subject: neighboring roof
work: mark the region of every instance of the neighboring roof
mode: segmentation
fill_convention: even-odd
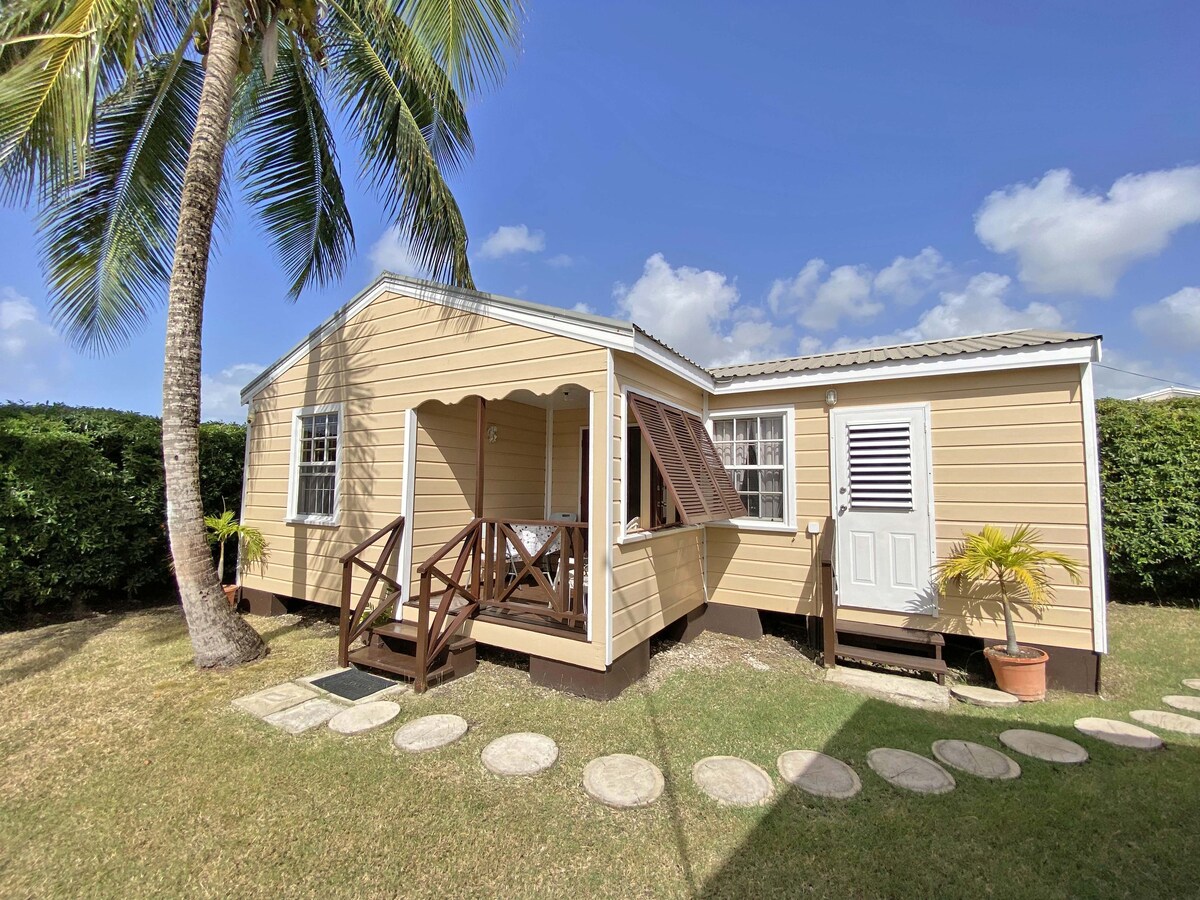
[[[406,292],[419,299],[447,307],[467,311],[635,354],[703,389],[735,392],[768,380],[776,387],[774,377],[794,373],[797,379],[825,378],[819,370],[861,367],[855,378],[902,377],[906,374],[932,374],[920,361],[981,354],[994,357],[988,365],[1003,368],[1020,364],[995,351],[1015,351],[1099,340],[1100,335],[1031,329],[812,355],[764,362],[706,369],[632,322],[447,285],[384,271],[369,285],[240,391],[244,404],[385,291]],[[901,364],[901,371],[880,372],[881,364]],[[1048,364],[1044,361],[1028,361],[1023,364]]]
[[[953,356],[991,351],[1017,349],[1098,340],[1101,336],[1094,334],[1028,329],[958,338],[934,340],[810,355],[749,364],[716,367],[708,370],[720,381],[741,377],[769,375],[852,366],[871,363],[891,362]]]
[[[1141,401],[1152,402],[1183,398],[1191,398],[1200,397],[1200,390],[1177,386],[1172,386],[1137,395],[1128,399]]]

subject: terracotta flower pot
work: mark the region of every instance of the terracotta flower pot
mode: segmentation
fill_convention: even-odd
[[[239,586],[234,584],[221,585],[226,598],[231,608],[236,608],[239,598],[238,596]]]
[[[1049,658],[1048,654],[1036,648],[1020,648],[1026,656],[1010,657],[1004,651],[1004,646],[987,647],[984,652],[990,664],[998,686],[1001,690],[1014,695],[1023,701],[1039,701],[1045,699],[1046,689],[1046,664]]]

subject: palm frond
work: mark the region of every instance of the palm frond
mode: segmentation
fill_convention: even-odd
[[[83,175],[87,145],[98,101],[121,88],[140,67],[181,42],[190,27],[191,15],[184,0],[17,0],[0,11],[0,173],[6,198],[28,199],[37,188],[43,197],[52,196],[62,185]]]
[[[170,271],[183,177],[204,74],[199,63],[176,56],[157,58],[126,88],[106,100],[98,110],[84,177],[63,188],[43,210],[41,229],[56,322],[72,342],[83,348],[107,350],[119,345],[143,322],[151,308],[162,301]]]
[[[467,254],[467,235],[461,212],[441,172],[434,148],[440,144],[427,138],[426,129],[450,122],[449,113],[459,108],[448,86],[440,88],[433,69],[423,63],[414,37],[399,20],[379,15],[381,0],[330,0],[331,18],[329,41],[331,80],[341,104],[354,123],[361,140],[364,174],[408,239],[414,258],[432,277],[465,287],[473,286]],[[464,116],[459,129],[446,129],[445,135],[458,134],[454,145],[470,150]]]
[[[289,36],[280,37],[281,51],[270,77],[261,66],[256,67],[243,89],[246,99],[239,113],[239,148],[245,160],[241,171],[247,187],[247,198],[275,246],[290,281],[290,296],[297,297],[309,283],[326,284],[340,276],[353,256],[354,233],[338,169],[332,129],[326,117],[312,64]]]
[[[437,62],[449,73],[457,90],[468,96],[476,94],[482,89],[499,83],[506,71],[506,54],[517,46],[520,36],[520,20],[524,10],[519,0],[399,0],[400,14],[412,27],[423,43],[431,49]]]

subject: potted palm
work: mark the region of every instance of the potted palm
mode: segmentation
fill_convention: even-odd
[[[218,553],[217,571],[223,580],[225,571],[225,547],[232,538],[237,540],[239,564],[246,568],[265,566],[268,555],[268,545],[262,533],[256,528],[239,523],[235,518],[232,511],[226,510],[221,514],[206,516],[204,520],[208,533],[210,543],[217,545]],[[231,606],[237,605],[237,584],[222,584],[227,599]]]
[[[1067,555],[1040,548],[1041,534],[1029,525],[1016,526],[1009,536],[996,526],[986,525],[977,533],[967,534],[953,549],[951,555],[937,565],[938,590],[944,595],[952,581],[968,591],[986,586],[995,587],[1004,615],[1006,638],[1005,644],[986,648],[985,652],[999,687],[1025,701],[1041,700],[1045,698],[1047,653],[1037,648],[1023,648],[1017,642],[1012,609],[1013,602],[1025,602],[1037,611],[1052,599],[1053,591],[1047,571],[1050,566],[1060,566],[1076,584],[1080,581],[1079,564]]]

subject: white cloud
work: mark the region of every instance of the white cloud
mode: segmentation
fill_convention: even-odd
[[[926,247],[914,257],[897,256],[890,265],[880,271],[875,277],[873,286],[876,293],[891,297],[903,305],[910,305],[921,299],[935,283],[949,274],[952,269],[934,247]]]
[[[885,300],[891,299],[902,305],[911,305],[930,291],[935,284],[950,274],[951,268],[936,249],[928,247],[913,257],[897,256],[891,264],[875,274],[868,267],[844,265],[830,270],[823,259],[810,259],[795,277],[774,280],[768,295],[768,308],[777,315],[796,316],[801,324],[814,331],[831,331],[844,321],[864,323],[885,310]]]
[[[884,304],[872,297],[872,273],[864,267],[844,265],[827,272],[826,263],[819,258],[808,261],[797,275],[789,279],[778,279],[773,283],[768,295],[768,305],[774,313],[784,315],[796,315],[803,326],[816,331],[827,331],[837,327],[842,320],[864,321],[874,317],[884,309]]]
[[[1148,337],[1172,349],[1187,351],[1200,349],[1200,287],[1187,287],[1154,303],[1137,307],[1132,314],[1137,327]]]
[[[52,326],[42,319],[40,312],[33,303],[10,287],[0,288],[0,360],[0,399],[29,401],[55,399],[52,395],[62,387],[70,371],[70,353]]]
[[[244,387],[266,368],[258,363],[239,363],[222,370],[217,376],[202,374],[201,395],[201,416],[204,421],[214,421],[245,422],[245,410],[240,399],[240,391]]]
[[[590,305],[585,302],[578,302],[571,308],[576,312],[587,314],[595,314],[594,310]]]
[[[574,258],[569,255],[564,253],[560,253],[546,259],[546,264],[551,267],[556,268],[564,268],[572,266],[575,262]]]
[[[1135,261],[1161,252],[1176,229],[1200,221],[1200,165],[1123,176],[1103,195],[1083,191],[1073,184],[1070,170],[1051,170],[1036,184],[1016,184],[988,196],[975,215],[975,232],[984,245],[994,252],[1016,254],[1021,282],[1035,292],[1068,292],[1097,296],[1111,296],[1120,277]]]
[[[531,231],[525,224],[501,226],[487,236],[480,249],[480,255],[486,259],[496,259],[516,253],[525,252],[540,252],[545,249],[545,237],[542,231]]]
[[[402,275],[413,276],[420,276],[424,274],[421,267],[411,253],[408,239],[402,234],[397,226],[393,226],[384,232],[372,246],[369,253],[372,264],[376,270],[387,271]]]
[[[1034,301],[1023,307],[1011,305],[1006,296],[1011,285],[1011,279],[1003,275],[987,272],[972,277],[961,291],[943,291],[937,304],[923,312],[914,326],[883,335],[841,338],[826,346],[814,341],[802,342],[800,352],[807,353],[914,342],[1030,328],[1058,329],[1064,325],[1062,313],[1052,305]]]
[[[741,307],[737,286],[722,273],[683,266],[673,268],[659,252],[647,259],[641,277],[631,286],[617,284],[614,288],[619,314],[630,319],[675,349],[705,366],[749,361],[773,352],[790,331],[763,320],[762,311]]]

